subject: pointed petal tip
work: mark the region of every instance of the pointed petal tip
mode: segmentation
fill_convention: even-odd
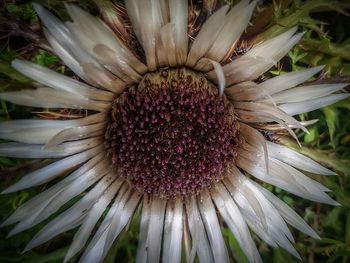
[[[4,220],[0,225],[0,228],[7,226],[11,224],[13,224],[7,220],[9,219]]]
[[[298,254],[294,255],[301,263],[302,261],[302,259],[299,253],[296,253]]]
[[[293,35],[297,32],[298,28],[298,26],[295,26],[291,28],[285,32],[284,33]]]
[[[36,238],[35,240],[35,236],[26,246],[23,250],[22,253],[26,253],[27,251],[31,250],[36,247],[40,245],[40,242],[39,245]]]
[[[321,238],[315,231],[314,233],[311,237],[314,239],[319,240],[321,240]]]
[[[329,169],[325,168],[325,174],[323,175],[332,176],[338,176],[338,174],[333,171]],[[330,189],[329,191],[331,191]]]
[[[19,231],[16,231],[16,227],[14,228],[6,235],[6,239],[8,239],[19,233]]]
[[[7,194],[9,194],[14,192],[16,191],[11,188],[14,186],[11,186],[7,188],[0,192],[0,195]]]
[[[300,39],[304,36],[305,32],[301,32],[296,34],[292,37],[298,39],[297,41],[298,43]]]
[[[17,185],[19,181],[18,182],[14,184],[3,190],[0,194],[10,194],[21,190],[23,190],[15,186]]]
[[[309,69],[311,69],[317,71],[315,74],[319,72],[324,69],[326,65],[319,65],[321,66],[316,66]]]
[[[321,238],[314,229],[308,226],[308,227],[307,231],[301,231],[310,237],[317,240],[320,240]]]
[[[335,206],[339,207],[343,205],[342,204],[336,201],[333,201],[335,202],[331,204],[334,206]]]
[[[304,132],[309,135],[310,133],[310,132],[304,125],[305,129]]]
[[[337,207],[339,207],[343,205],[340,203],[328,196],[328,194],[325,196],[329,197],[325,200],[319,201],[321,203]]]
[[[346,87],[350,85],[350,83],[338,83],[334,84],[329,84],[331,85],[339,88],[339,90]]]
[[[30,246],[30,242],[21,252],[21,254],[23,254],[27,252],[33,248],[31,247]]]

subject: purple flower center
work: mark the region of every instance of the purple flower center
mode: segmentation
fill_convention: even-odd
[[[160,72],[146,74],[138,85],[131,87],[114,101],[105,137],[105,144],[114,166],[119,170],[120,174],[138,190],[143,193],[156,194],[162,197],[169,198],[198,194],[203,188],[210,188],[213,182],[222,179],[224,169],[227,163],[235,160],[238,144],[240,143],[239,128],[233,112],[233,106],[227,100],[225,96],[219,96],[217,88],[201,74],[183,68],[179,69],[164,70]]]

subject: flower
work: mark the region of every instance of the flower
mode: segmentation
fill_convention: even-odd
[[[188,36],[188,2],[183,0],[155,1],[126,0],[127,17],[119,21],[131,21],[133,32],[118,29],[119,23],[113,28],[74,5],[66,4],[73,22],[63,23],[39,4],[33,4],[44,25],[44,33],[54,51],[81,80],[76,80],[27,61],[15,60],[12,64],[15,69],[37,82],[36,89],[0,93],[0,98],[13,103],[34,107],[86,109],[89,116],[79,119],[57,120],[19,120],[0,123],[0,137],[14,142],[0,144],[0,156],[27,158],[60,158],[47,166],[30,173],[2,193],[9,193],[44,184],[68,172],[67,176],[17,209],[2,225],[17,223],[9,235],[21,232],[47,219],[72,198],[85,193],[79,201],[51,221],[34,237],[25,250],[29,250],[70,229],[80,226],[64,260],[69,260],[87,246],[81,257],[81,262],[101,262],[117,237],[125,228],[138,208],[142,209],[139,241],[136,262],[180,262],[182,253],[182,244],[184,239],[187,260],[192,262],[196,254],[200,262],[228,262],[229,258],[220,228],[219,217],[223,219],[234,235],[250,262],[262,262],[250,233],[249,228],[270,246],[283,248],[298,258],[298,254],[292,245],[294,241],[286,223],[314,238],[320,238],[291,208],[251,178],[255,178],[310,200],[335,205],[339,204],[327,195],[328,189],[305,175],[301,171],[325,175],[335,174],[314,161],[282,145],[264,135],[263,131],[277,123],[296,139],[294,127],[306,131],[305,125],[291,116],[329,105],[347,97],[344,93],[332,94],[347,86],[342,84],[301,85],[323,68],[317,67],[285,74],[263,81],[257,79],[277,63],[302,37],[302,33],[296,34],[297,28],[293,28],[278,36],[254,45],[241,55],[234,56],[233,51],[249,21],[257,1],[243,0],[234,7],[223,6],[210,16],[198,31],[191,32],[192,42]]]

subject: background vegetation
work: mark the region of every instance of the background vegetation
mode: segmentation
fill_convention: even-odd
[[[322,240],[314,240],[292,229],[296,242],[296,247],[305,262],[350,262],[350,116],[350,98],[328,107],[298,117],[302,120],[318,119],[319,121],[309,128],[310,134],[298,132],[298,136],[305,146],[299,150],[336,171],[339,176],[329,177],[311,176],[333,190],[331,194],[343,206],[335,207],[318,204],[290,195],[278,189],[265,185],[296,210],[321,236]],[[303,39],[276,68],[267,74],[267,76],[280,74],[284,71],[296,70],[306,67],[318,65],[326,65],[321,78],[329,82],[350,82],[350,20],[348,12],[350,8],[350,1],[318,0],[276,0],[272,1],[263,1],[255,15],[251,27],[247,30],[245,37],[255,36],[259,39],[269,38],[295,25],[306,32]],[[30,87],[30,81],[12,69],[9,62],[17,57],[25,58],[63,73],[71,74],[55,55],[51,53],[43,38],[38,19],[29,1],[13,1],[2,1],[0,17],[0,91]],[[20,253],[33,236],[49,220],[25,232],[8,239],[5,238],[11,227],[0,228],[0,262],[32,262],[38,263],[62,261],[75,231],[65,233],[37,248],[24,254]],[[118,241],[107,257],[106,262],[133,262],[137,244],[139,214],[136,215],[130,225],[127,233],[122,234]],[[0,157],[0,191],[37,166],[41,166],[45,161],[32,161]],[[24,118],[34,118],[52,118],[61,117],[65,114],[79,114],[79,112],[51,112],[47,109],[36,109],[17,106],[0,101],[0,121]],[[36,194],[50,186],[45,185],[17,193],[0,196],[0,221],[2,221],[18,207]],[[257,240],[259,248],[265,262],[299,262],[281,249],[273,249]],[[57,0],[39,0],[38,2],[48,7],[63,18],[67,18],[62,2]],[[237,248],[237,244],[229,230],[223,227],[223,233],[228,242],[232,256],[239,262],[247,262],[241,253],[233,253],[233,248]],[[83,0],[78,3],[96,13],[96,8],[92,0]],[[74,203],[72,199],[62,210]],[[293,143],[288,141],[291,147],[296,147]],[[226,1],[232,3],[238,1]]]

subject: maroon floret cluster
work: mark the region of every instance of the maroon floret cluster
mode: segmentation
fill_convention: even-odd
[[[143,193],[156,194],[162,197],[171,198],[196,194],[204,188],[210,188],[213,182],[222,178],[223,171],[226,163],[235,159],[237,146],[239,142],[238,125],[234,117],[232,105],[228,103],[225,97],[220,97],[215,86],[206,80],[202,74],[194,73],[184,69],[179,69],[147,74],[137,87],[131,87],[115,100],[111,113],[110,120],[105,136],[105,144],[114,165],[120,172],[121,176],[128,180],[137,190]]]

